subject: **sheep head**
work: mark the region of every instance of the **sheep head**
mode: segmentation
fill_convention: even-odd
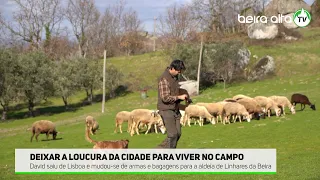
[[[251,116],[248,112],[244,112],[243,114],[242,112],[242,117],[243,115],[246,119],[248,123],[249,122],[251,121]]]
[[[165,134],[166,130],[165,126],[163,124],[161,127],[160,125],[160,131],[163,133],[161,134]]]
[[[316,110],[315,104],[311,104],[310,107],[312,110]]]
[[[121,140],[122,142],[123,148],[128,148],[129,140],[127,139],[123,140]]]
[[[59,132],[53,131],[52,135],[53,133],[53,140],[55,140],[57,135]]]

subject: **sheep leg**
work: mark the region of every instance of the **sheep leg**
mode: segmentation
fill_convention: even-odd
[[[156,134],[158,134],[157,128],[157,124],[154,124],[154,126]]]
[[[34,134],[32,134],[30,142],[32,142],[33,138],[35,134],[35,132],[32,133]]]
[[[227,122],[228,120],[228,115],[224,115],[223,122],[224,126]]]
[[[187,116],[188,115],[184,114],[182,122],[182,124],[185,128],[187,120]]]
[[[224,126],[228,121],[229,116],[227,114],[224,119]]]
[[[119,126],[120,133],[124,133],[122,131],[122,125],[120,123]]]
[[[47,140],[49,139],[49,132],[50,134],[49,130],[46,134]]]
[[[118,127],[117,123],[116,123],[114,131],[114,133],[117,133],[117,129]]]
[[[211,124],[216,124],[214,116],[213,117],[211,120]]]
[[[303,107],[302,112],[305,108],[305,104],[303,104]]]
[[[285,115],[285,108],[286,107],[282,106],[283,115]]]
[[[137,135],[140,135],[139,132],[138,126],[136,124],[135,128]]]
[[[137,122],[135,126],[135,128],[137,135],[140,135],[139,130],[139,125],[141,122],[142,121],[138,122]],[[145,127],[145,124],[144,125]]]
[[[202,118],[201,125],[203,126],[205,120],[206,119]]]
[[[199,125],[200,127],[203,126],[203,118],[201,117],[199,117]]]
[[[38,142],[38,137],[40,133],[41,132],[37,132],[35,137],[37,142]]]
[[[239,115],[236,116],[239,118],[239,122],[241,123],[242,121],[241,120],[241,116]]]
[[[119,125],[117,120],[116,120],[114,133],[118,133],[117,132],[118,125]]]
[[[149,130],[150,130],[152,125],[150,124],[148,124],[148,126],[147,130],[145,134],[148,134]]]
[[[136,123],[134,122],[132,122],[130,129],[130,136],[133,136],[134,134],[135,127]]]
[[[190,120],[191,122],[191,117],[189,115],[188,117],[188,126],[191,127],[191,126],[190,122],[191,124]]]
[[[131,128],[132,124],[133,123],[131,118],[129,119],[128,120],[127,132],[130,133],[131,132]]]

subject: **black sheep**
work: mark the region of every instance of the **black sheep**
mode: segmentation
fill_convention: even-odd
[[[316,110],[315,104],[313,104],[309,101],[308,97],[302,94],[296,93],[292,95],[291,98],[291,102],[295,107],[295,105],[300,103],[301,105],[301,110],[304,110],[305,108],[305,104],[309,105],[311,109]],[[303,109],[302,107],[303,104]]]

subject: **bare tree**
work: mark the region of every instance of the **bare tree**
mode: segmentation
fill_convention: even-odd
[[[193,0],[191,6],[191,11],[193,15],[193,18],[199,21],[202,30],[212,30],[216,29],[215,26],[215,22],[214,22],[216,17],[215,6],[215,0]]]
[[[191,5],[192,15],[193,13],[193,18],[199,21],[202,30],[207,31],[222,31],[225,29],[229,30],[230,28],[234,29],[237,24],[237,14],[241,14],[242,11],[251,8],[256,12],[261,11],[269,0],[193,0]]]
[[[94,0],[68,0],[68,4],[66,10],[65,9],[66,17],[71,24],[74,35],[75,35],[78,42],[79,50],[79,55],[82,57],[86,57],[86,56],[88,49],[89,44],[88,35],[88,29],[95,24],[93,23],[99,20],[99,12],[96,7],[94,3]]]
[[[4,40],[5,39],[4,36],[5,38],[4,34],[5,36],[3,25],[2,24],[3,20],[1,19],[3,19],[1,11],[1,8],[0,11],[0,46],[3,46],[4,44]]]
[[[103,47],[107,52],[108,56],[117,54],[118,53],[122,53],[118,50],[125,50],[126,54],[133,52],[135,48],[137,48],[140,43],[141,39],[137,38],[139,37],[138,33],[141,29],[141,22],[138,17],[137,12],[131,9],[125,10],[126,3],[124,0],[120,0],[118,3],[111,6],[106,9],[99,23],[102,29],[100,41],[101,44],[99,46]]]
[[[187,6],[179,6],[175,3],[174,5],[168,8],[165,16],[160,15],[159,19],[160,25],[159,29],[162,35],[167,36],[170,38],[178,39],[179,40],[183,40],[186,38],[187,34],[192,28],[193,24],[192,22],[191,15],[189,12],[189,7]]]
[[[122,21],[121,21],[124,32],[121,38],[120,44],[121,46],[125,51],[127,55],[129,55],[135,51],[142,48],[143,43],[142,40],[142,36],[139,35],[139,33],[141,29],[141,22],[138,17],[137,12],[133,10],[130,8],[128,11],[123,14],[123,16]]]
[[[130,8],[127,12],[124,13],[123,18],[123,22],[122,20],[123,27],[125,32],[130,32],[139,31],[141,27],[141,21],[139,20],[137,12]]]
[[[4,19],[0,19],[0,23],[12,33],[17,36],[24,41],[30,43],[33,49],[37,49],[41,48],[42,35],[44,30],[46,31],[46,38],[48,42],[51,33],[55,30],[61,21],[63,17],[61,13],[61,7],[60,0],[13,0],[13,2],[17,4],[18,10],[13,13],[13,22],[5,21]]]

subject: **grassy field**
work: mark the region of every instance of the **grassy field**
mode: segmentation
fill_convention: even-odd
[[[0,179],[55,179],[59,178],[66,179],[113,179],[117,178],[126,179],[176,179],[180,178],[187,179],[277,179],[320,179],[320,173],[318,169],[320,157],[320,115],[319,110],[313,111],[308,107],[303,111],[299,111],[294,116],[287,110],[286,116],[268,118],[260,120],[254,120],[249,123],[233,123],[225,126],[221,124],[213,125],[208,124],[202,127],[197,126],[183,127],[181,140],[179,141],[178,148],[277,148],[277,175],[120,175],[14,175],[15,164],[14,148],[92,148],[92,144],[84,140],[84,118],[88,115],[94,115],[99,122],[101,129],[93,139],[98,140],[111,140],[125,138],[130,140],[129,148],[155,148],[167,135],[153,133],[144,135],[130,137],[128,133],[114,134],[114,118],[116,113],[122,110],[132,110],[138,108],[156,109],[157,91],[149,90],[147,99],[140,99],[140,92],[133,92],[121,97],[106,101],[106,112],[101,114],[101,103],[96,103],[90,106],[81,107],[69,112],[64,112],[33,118],[27,118],[8,121],[0,124]],[[307,95],[312,102],[319,102],[320,80],[320,53],[319,49],[320,39],[320,29],[302,29],[305,39],[297,42],[281,44],[273,47],[257,46],[249,46],[250,51],[260,57],[267,55],[274,57],[277,66],[276,77],[258,82],[234,84],[223,90],[223,86],[219,84],[214,87],[203,90],[199,96],[192,98],[194,102],[205,102],[218,101],[239,94],[245,94],[249,96],[264,95],[283,95],[289,98],[292,93],[300,92]],[[133,57],[113,58],[110,62],[118,67],[127,75],[139,73],[144,76],[139,81],[144,82],[144,86],[151,86],[155,79],[167,65],[170,59],[160,53],[153,53]],[[48,119],[56,122],[58,131],[64,132],[59,136],[63,139],[55,141],[42,141],[30,143],[30,132],[26,130],[34,121],[41,119]],[[59,107],[63,105],[61,99],[51,98],[51,106]],[[72,103],[76,103],[85,97],[84,92],[72,97]],[[39,140],[45,139],[45,135],[40,135]],[[27,112],[23,108],[19,113]],[[297,111],[301,106],[297,106]]]

